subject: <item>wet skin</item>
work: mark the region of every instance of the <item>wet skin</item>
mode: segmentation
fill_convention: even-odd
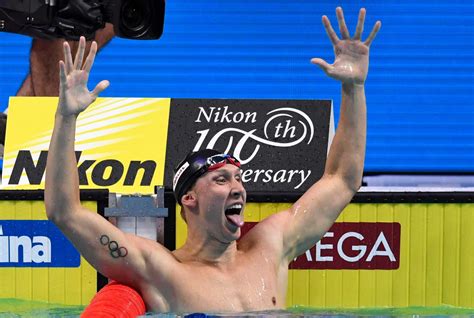
[[[197,311],[240,311],[274,309],[283,309],[286,297],[286,291],[288,262],[275,255],[281,255],[281,250],[277,251],[271,241],[270,229],[265,230],[265,223],[258,225],[237,243],[241,233],[240,227],[229,221],[225,215],[226,208],[237,203],[245,205],[246,193],[241,181],[240,169],[229,164],[217,170],[207,173],[197,181],[195,186],[183,198],[183,204],[186,210],[186,217],[188,224],[188,237],[184,246],[172,253],[173,258],[167,266],[173,271],[165,278],[150,284],[158,287],[159,291],[151,293],[147,292],[143,295],[148,305],[157,301],[155,309],[160,311],[167,307],[180,312]],[[143,291],[154,290],[148,285]],[[163,275],[158,273],[157,278]]]
[[[237,203],[245,205],[246,193],[241,181],[240,169],[229,164],[219,169],[208,173],[197,181],[195,187],[183,197],[183,205],[190,210],[185,212],[188,223],[188,238],[184,246],[172,253],[176,263],[172,265],[173,273],[167,281],[168,288],[161,289],[171,308],[177,308],[180,313],[192,310],[215,311],[240,311],[274,309],[280,309],[284,307],[286,297],[287,275],[288,263],[275,255],[281,255],[281,251],[276,251],[265,228],[265,222],[250,232],[237,244],[236,240],[240,237],[241,229],[226,218],[225,213],[226,208]],[[243,208],[239,214],[243,215]]]
[[[90,92],[87,87],[89,75],[97,52],[97,44],[92,42],[89,54],[85,56],[85,38],[81,39],[74,60],[68,43],[64,43],[64,61],[59,62],[60,76],[59,102],[49,150],[46,171],[45,202],[47,215],[69,239],[94,268],[106,276],[135,288],[143,296],[148,310],[158,312],[234,312],[281,309],[285,307],[289,263],[314,245],[328,230],[359,189],[362,179],[366,137],[366,106],[364,85],[368,70],[369,48],[382,24],[378,21],[365,41],[361,40],[366,10],[361,8],[354,37],[350,37],[341,8],[337,8],[336,13],[342,38],[335,33],[327,17],[323,16],[322,21],[335,52],[335,60],[332,65],[319,58],[312,59],[328,76],[341,82],[341,103],[339,124],[329,152],[323,176],[304,193],[292,207],[265,218],[240,240],[243,210],[246,202],[246,192],[242,185],[240,171],[237,167],[229,164],[203,175],[181,199],[188,227],[187,240],[181,248],[172,252],[159,243],[123,232],[95,213],[89,211],[80,204],[79,181],[74,146],[77,116],[89,106],[108,85],[109,81],[102,81]],[[126,256],[112,257],[109,248],[100,239],[105,236],[127,250]],[[226,211],[238,204],[239,215],[226,215]]]

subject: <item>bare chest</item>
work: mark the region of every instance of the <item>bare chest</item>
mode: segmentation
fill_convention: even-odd
[[[286,296],[286,272],[280,273],[273,263],[243,263],[230,270],[223,271],[210,267],[201,267],[185,266],[173,280],[171,288],[164,294],[171,311],[178,312],[235,312],[280,309],[284,307]]]
[[[268,273],[237,272],[231,275],[223,275],[221,273],[210,275],[198,271],[189,275],[187,280],[178,282],[178,291],[176,299],[176,307],[182,309],[198,309],[198,311],[243,311],[279,308],[277,302],[280,298],[276,276]]]

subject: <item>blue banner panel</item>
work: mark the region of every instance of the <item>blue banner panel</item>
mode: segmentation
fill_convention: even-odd
[[[10,220],[0,220],[0,267],[80,267],[80,255],[70,242],[51,221]]]

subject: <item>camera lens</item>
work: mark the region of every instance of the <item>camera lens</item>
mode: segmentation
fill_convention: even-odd
[[[115,34],[120,37],[132,39],[157,39],[162,35],[164,22],[165,8],[165,0],[101,0],[107,3],[106,11],[110,13],[106,16],[110,19],[108,21],[113,23]]]
[[[121,30],[126,34],[131,37],[138,37],[142,35],[149,28],[150,24],[150,12],[141,1],[133,0],[125,1],[121,9],[122,12],[121,17]]]
[[[124,25],[125,26],[131,29],[134,29],[141,26],[142,24],[143,10],[142,12],[141,8],[129,3],[125,6],[124,7],[123,21]]]

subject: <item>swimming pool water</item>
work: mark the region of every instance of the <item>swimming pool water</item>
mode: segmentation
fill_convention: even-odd
[[[211,314],[197,313],[189,315],[179,315],[171,313],[167,314],[155,314],[149,313],[144,317],[187,317],[191,318],[212,317],[314,317],[323,317],[327,318],[334,317],[422,317],[474,317],[474,308],[462,308],[446,306],[440,307],[417,307],[395,308],[376,308],[354,309],[353,310],[343,309],[312,308],[304,307],[295,307],[282,311],[255,312],[236,314]],[[37,318],[48,317],[79,317],[85,306],[71,306],[59,305],[13,299],[0,299],[0,318],[32,317]]]
[[[69,306],[61,305],[30,301],[27,301],[15,299],[0,299],[0,318],[33,317],[37,318],[48,317],[78,317],[84,309],[84,306]]]

